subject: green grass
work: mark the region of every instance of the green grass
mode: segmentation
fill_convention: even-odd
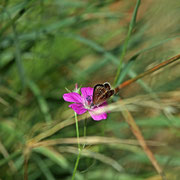
[[[64,101],[62,97],[66,89],[73,90],[75,83],[82,87],[92,87],[96,84],[107,82],[119,84],[128,79],[163,61],[180,53],[180,27],[179,23],[180,17],[180,6],[178,0],[170,1],[166,0],[150,1],[118,1],[112,0],[92,1],[68,0],[52,1],[32,0],[23,2],[19,0],[8,1],[2,0],[0,4],[0,123],[0,179],[10,180],[23,179],[25,167],[24,163],[25,157],[28,157],[28,180],[52,180],[59,179],[68,180],[72,178],[73,172],[78,154],[78,146],[77,142],[71,143],[61,142],[62,138],[70,138],[74,141],[77,136],[74,112],[68,107],[69,103]],[[141,131],[145,139],[153,141],[156,145],[148,144],[167,176],[167,180],[174,180],[180,178],[179,167],[179,154],[180,100],[179,89],[180,63],[176,63],[153,74],[124,89],[120,93],[109,100],[109,104],[116,103],[116,110],[112,110],[108,115],[108,119],[97,122],[86,116],[78,116],[79,138],[86,136],[93,140],[95,136],[105,138],[104,143],[80,143],[81,151],[74,180],[95,180],[102,179],[109,180],[154,179],[158,176],[153,166],[138,143],[121,113],[121,107],[118,103],[121,97],[124,101]],[[109,143],[109,138],[119,139],[118,143]],[[43,142],[42,146],[31,148],[38,143]],[[128,144],[132,139],[135,144]],[[122,139],[125,143],[119,143]],[[53,143],[51,146],[47,143]]]

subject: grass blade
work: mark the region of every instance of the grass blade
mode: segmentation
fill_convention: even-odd
[[[140,6],[141,0],[137,0],[135,8],[133,14],[129,27],[127,37],[126,36],[125,42],[123,46],[122,52],[121,54],[119,63],[117,73],[115,77],[114,84],[115,86],[119,85],[117,84],[120,74],[121,70],[124,57],[126,53],[127,48],[130,38],[133,28],[136,22],[136,18],[139,6]]]

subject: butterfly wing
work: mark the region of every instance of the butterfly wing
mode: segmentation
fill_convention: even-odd
[[[111,85],[107,82],[106,81],[103,85],[106,89],[107,90],[111,90]]]
[[[106,97],[107,99],[111,97],[113,94],[114,96],[114,92],[116,91],[112,90],[111,90],[107,91],[106,95],[107,93]]]
[[[104,102],[108,99],[114,94],[114,90],[111,90],[111,87],[109,83],[106,83],[102,84],[98,84],[94,86],[93,97],[93,104],[96,105],[102,104]]]
[[[93,104],[96,105],[101,103],[100,97],[106,92],[106,90],[103,84],[98,84],[94,86],[93,95]]]

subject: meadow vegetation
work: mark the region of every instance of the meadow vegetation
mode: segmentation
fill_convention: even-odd
[[[64,101],[63,96],[68,90],[73,91],[76,83],[81,87],[92,87],[98,83],[110,82],[113,88],[126,80],[132,78],[150,68],[180,53],[180,0],[151,0],[147,1],[133,0],[103,0],[99,1],[89,0],[0,0],[0,7],[0,180],[45,180],[68,180],[73,178],[79,180],[158,180],[162,179],[175,180],[180,179],[180,67],[180,60],[159,70],[124,88],[116,95],[108,99],[109,111],[107,120],[95,121],[87,113],[76,116],[73,110],[68,107],[69,103]],[[148,158],[147,153],[142,147],[140,140],[134,134],[133,128],[128,125],[128,118],[137,124],[141,133],[152,154],[155,159]],[[160,174],[154,164],[156,160],[166,177]],[[79,138],[77,141],[77,124],[79,132]],[[74,172],[75,164],[77,168]]]

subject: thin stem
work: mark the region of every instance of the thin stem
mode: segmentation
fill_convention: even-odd
[[[82,149],[80,148],[79,137],[79,131],[78,124],[77,113],[75,113],[75,117],[76,127],[76,131],[78,144],[78,150]]]
[[[74,168],[72,178],[72,180],[74,180],[77,169],[79,162],[81,154],[81,149],[79,141],[79,131],[78,124],[77,113],[75,113],[75,117],[76,127],[76,131],[78,146],[78,154]]]
[[[74,180],[76,172],[79,162],[81,154],[81,150],[80,149],[76,160],[75,166],[73,172],[72,180]]]
[[[29,154],[27,154],[29,153],[25,154],[24,159],[24,180],[28,180],[28,164],[29,158]]]
[[[178,55],[177,55],[165,61],[163,61],[163,62],[148,70],[140,74],[135,77],[124,82],[115,88],[115,93],[117,93],[123,88],[140,79],[152,73],[153,72],[154,72],[168,65],[177,61],[178,60],[180,60],[180,54]]]
[[[139,142],[142,148],[150,160],[152,164],[160,176],[161,176],[162,180],[167,180],[165,175],[162,169],[158,163],[154,155],[147,145],[143,136],[132,115],[131,114],[126,108],[125,105],[121,104],[125,107],[125,111],[122,112],[123,115],[126,121],[129,125],[133,133]]]
[[[128,33],[123,46],[122,52],[120,58],[118,69],[116,74],[114,82],[114,86],[117,86],[121,70],[124,57],[126,53],[127,48],[130,38],[133,28],[136,22],[136,18],[139,6],[140,6],[141,0],[137,0],[135,9],[134,10],[132,18],[129,26]]]
[[[84,126],[84,139],[86,136],[86,129],[87,131],[86,125],[87,121],[85,117]],[[82,148],[83,149],[84,149],[86,144],[85,142]]]

